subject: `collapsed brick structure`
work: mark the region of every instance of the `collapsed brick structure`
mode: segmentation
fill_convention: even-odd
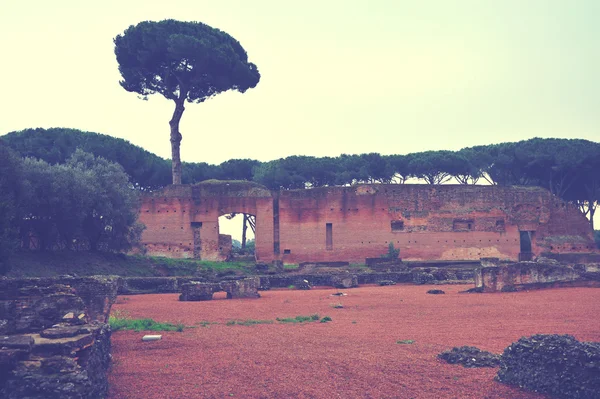
[[[195,282],[186,283],[181,285],[181,290],[180,301],[200,301],[211,300],[214,292],[225,291],[228,299],[253,298],[260,298],[258,291],[260,284],[260,279],[256,277],[241,279],[224,281],[217,283]]]
[[[536,187],[516,187],[448,185],[400,185],[364,184],[348,187],[329,187],[299,190],[271,191],[255,183],[209,181],[198,184],[171,186],[144,196],[139,220],[147,226],[141,241],[148,254],[172,257],[191,257],[208,260],[225,260],[230,250],[227,238],[219,234],[218,216],[234,213],[246,213],[256,216],[256,259],[260,262],[280,262],[287,263],[344,261],[363,264],[365,258],[378,257],[387,252],[390,243],[401,250],[403,260],[477,260],[483,257],[495,257],[512,260],[528,260],[543,252],[562,253],[595,251],[592,230],[586,218],[573,206],[563,202],[544,189]]]
[[[110,308],[117,296],[117,279],[112,277],[59,278],[0,279],[0,397],[10,399],[24,398],[45,399],[105,398],[108,390],[107,374],[110,361],[110,328],[107,324]]]

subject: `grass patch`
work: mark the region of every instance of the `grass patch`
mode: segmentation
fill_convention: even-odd
[[[126,317],[110,316],[109,319],[109,323],[113,331],[124,330],[133,330],[137,332],[144,331],[175,331],[180,332],[184,331],[185,326],[182,324],[160,323],[149,318],[141,319],[131,319]]]
[[[238,325],[245,326],[249,326],[261,324],[274,324],[273,320],[257,320],[249,319],[247,320],[231,320],[226,322],[227,327],[228,326]]]
[[[406,340],[400,340],[396,341],[396,344],[412,344],[416,341],[408,339]]]
[[[312,314],[314,315],[306,316],[299,316],[287,318],[276,318],[277,321],[281,323],[298,323],[311,322],[319,320],[320,318],[318,314]]]
[[[284,264],[283,267],[284,270],[295,270],[299,269],[299,264]]]
[[[11,269],[7,277],[50,277],[71,274],[75,274],[79,276],[100,275],[114,275],[134,277],[147,277],[192,276],[199,272],[216,273],[227,271],[234,273],[251,275],[255,274],[254,262],[218,262],[202,261],[191,259],[176,259],[138,255],[132,255],[98,252],[74,251],[19,251],[10,258]]]
[[[214,324],[218,324],[217,322],[201,321],[200,322],[196,322],[195,325],[197,325],[201,327],[206,327],[207,329],[210,325]]]

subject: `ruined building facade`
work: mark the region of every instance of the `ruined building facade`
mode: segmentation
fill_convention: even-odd
[[[210,260],[225,260],[231,252],[231,237],[219,234],[218,217],[232,213],[246,213],[256,216],[256,258],[258,262],[282,261],[286,263],[342,261],[364,264],[365,258],[378,257],[387,252],[389,242],[399,249],[403,260],[477,260],[483,257],[495,257],[512,260],[526,260],[543,252],[591,252],[595,250],[592,230],[588,221],[575,207],[560,200],[543,188],[466,185],[399,185],[365,184],[348,187],[329,187],[299,190],[271,191],[262,186],[248,182],[207,181],[199,184],[170,186],[144,197],[139,220],[147,226],[143,234],[142,244],[149,255]]]

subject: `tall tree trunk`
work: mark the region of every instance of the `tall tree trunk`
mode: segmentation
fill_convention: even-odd
[[[174,185],[181,184],[182,178],[182,172],[180,154],[180,145],[182,138],[182,136],[179,131],[179,126],[180,120],[185,108],[184,107],[185,96],[181,95],[175,102],[176,106],[172,118],[169,122],[170,128],[170,137],[172,156],[172,181]]]

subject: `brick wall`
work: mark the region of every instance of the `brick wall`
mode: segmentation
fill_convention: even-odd
[[[256,215],[256,256],[259,261],[283,260],[285,264],[307,261],[344,261],[362,263],[369,257],[377,257],[387,252],[389,242],[401,250],[400,256],[407,260],[466,260],[487,257],[516,260],[521,252],[522,231],[531,238],[531,250],[535,255],[544,252],[594,252],[593,233],[587,220],[577,209],[562,202],[542,188],[450,185],[362,185],[350,187],[332,187],[303,190],[289,190],[273,193],[256,184],[236,182],[213,182],[189,186],[172,186],[144,198],[140,219],[147,227],[142,240],[149,254],[177,257],[194,257],[194,227],[202,244],[198,255],[203,259],[223,259],[219,249],[218,216],[234,212],[243,212]]]

